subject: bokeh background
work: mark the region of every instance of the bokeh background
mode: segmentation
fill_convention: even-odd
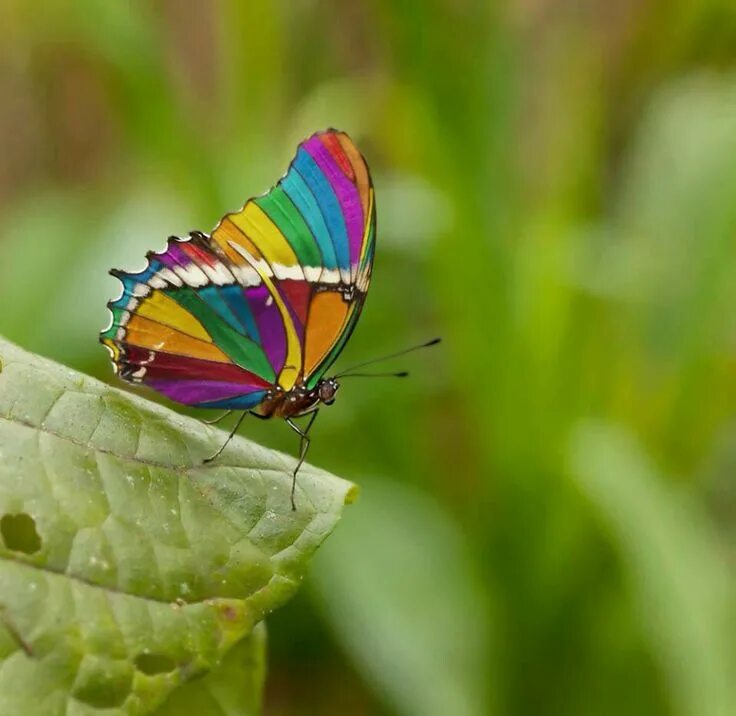
[[[362,485],[362,495],[322,551],[300,596],[271,618],[267,715],[462,716],[549,714],[736,715],[736,7],[731,0],[349,0],[104,0],[0,0],[0,332],[23,346],[110,381],[112,374],[96,334],[107,321],[105,302],[119,291],[107,268],[134,268],[170,234],[205,229],[281,176],[298,140],[325,126],[343,127],[355,137],[374,169],[380,232],[373,284],[362,320],[341,361],[343,366],[441,334],[443,346],[396,362],[412,379],[345,383],[335,406],[319,415],[310,461]],[[242,430],[257,441],[293,452],[297,444],[285,425],[255,421]]]

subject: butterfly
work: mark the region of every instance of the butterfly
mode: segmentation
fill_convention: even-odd
[[[367,162],[346,133],[332,129],[315,134],[300,144],[286,174],[265,194],[248,200],[239,211],[225,215],[209,235],[195,230],[186,237],[170,237],[163,253],[147,252],[147,266],[138,273],[110,270],[122,283],[121,297],[107,303],[112,315],[109,327],[99,335],[108,350],[116,373],[126,381],[150,387],[172,400],[190,406],[243,412],[224,445],[209,460],[219,456],[247,413],[262,418],[281,417],[300,437],[300,458],[292,476],[292,508],[296,476],[310,445],[309,432],[321,406],[333,404],[339,385],[337,377],[325,378],[357,324],[370,284],[376,240],[376,214],[373,184]],[[309,420],[303,429],[292,419],[308,415]]]

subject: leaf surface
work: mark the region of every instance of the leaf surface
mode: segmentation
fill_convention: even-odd
[[[150,714],[182,685],[217,668],[234,645],[251,633],[256,624],[295,593],[312,555],[333,528],[356,489],[349,483],[307,466],[298,474],[296,512],[291,511],[289,497],[293,459],[237,437],[214,464],[202,462],[225,438],[221,431],[27,353],[0,340],[0,624],[0,713],[76,714]]]
[[[160,709],[156,710],[155,716],[256,716],[260,714],[262,689],[265,672],[266,635],[265,622],[260,622],[255,628],[252,633],[239,642],[234,648],[230,650],[219,667],[203,678],[191,682],[176,690]]]

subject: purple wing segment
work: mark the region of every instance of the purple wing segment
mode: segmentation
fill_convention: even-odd
[[[187,256],[181,247],[177,242],[173,241],[169,243],[169,244],[165,252],[155,255],[157,259],[163,263],[168,268],[172,269],[178,266],[183,267],[191,263],[191,258]]]
[[[307,140],[303,145],[327,178],[339,202],[347,229],[349,244],[351,266],[356,266],[359,262],[364,230],[364,217],[359,193],[357,187],[346,176],[335,160],[333,156],[317,135]]]
[[[213,402],[241,396],[258,391],[263,392],[261,386],[205,380],[191,380],[174,378],[167,380],[158,379],[146,381],[147,385],[171,399],[177,402],[188,405],[198,405],[204,403]]]
[[[245,289],[245,294],[260,335],[261,346],[276,374],[280,372],[284,365],[287,352],[287,337],[283,319],[267,287],[262,285]]]

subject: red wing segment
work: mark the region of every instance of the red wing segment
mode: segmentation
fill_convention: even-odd
[[[234,364],[221,363],[141,348],[132,345],[127,347],[125,358],[121,363],[122,371],[129,370],[134,372],[142,366],[146,369],[144,382],[159,380],[187,379],[192,380],[207,380],[242,384],[244,393],[252,389],[270,388],[269,383],[252,373]]]
[[[283,280],[276,285],[284,297],[287,305],[290,308],[295,327],[300,340],[304,339],[303,338],[313,287],[307,281]]]
[[[352,164],[344,152],[340,141],[338,135],[326,133],[320,136],[321,141],[327,148],[335,161],[343,172],[351,182],[355,183],[355,173]]]
[[[190,258],[192,262],[209,266],[213,266],[217,264],[216,257],[211,253],[203,249],[191,242],[181,244],[181,247],[185,254]]]

